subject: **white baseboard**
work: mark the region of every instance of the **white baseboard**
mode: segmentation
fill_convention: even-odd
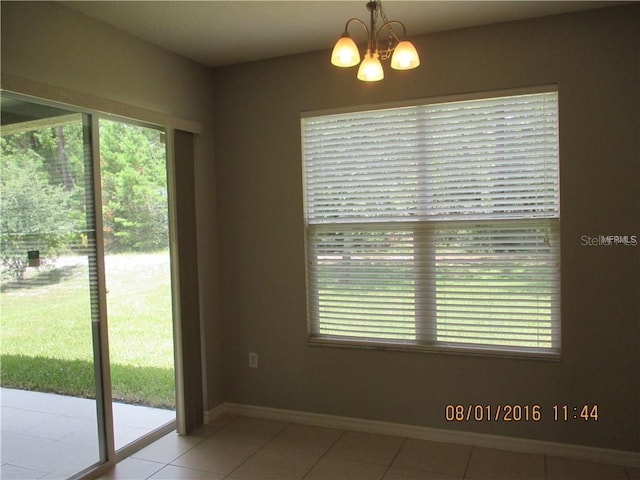
[[[209,423],[223,415],[236,415],[353,431],[397,436],[448,443],[452,443],[524,453],[550,455],[548,456],[571,458],[579,460],[635,467],[640,467],[640,452],[623,451],[578,445],[468,432],[464,432],[346,417],[231,403],[224,403],[204,413],[205,422]]]
[[[223,403],[210,410],[204,412],[203,417],[205,425],[206,424],[212,423],[215,419],[225,414],[232,414],[228,406],[232,404],[227,403]]]

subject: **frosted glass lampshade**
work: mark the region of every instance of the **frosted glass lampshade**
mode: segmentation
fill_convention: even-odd
[[[420,65],[420,60],[417,51],[411,42],[407,41],[400,41],[396,47],[393,53],[391,61],[391,68],[398,70],[406,70],[415,68]]]
[[[381,64],[378,58],[378,53],[370,54],[372,53],[368,52],[361,64],[358,71],[357,78],[363,81],[378,81],[384,79],[384,72]]]
[[[343,67],[349,67],[357,65],[360,61],[360,53],[353,39],[345,32],[336,43],[333,49],[331,57],[331,62],[334,66]]]

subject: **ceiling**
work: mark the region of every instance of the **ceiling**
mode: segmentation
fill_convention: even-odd
[[[88,15],[138,37],[207,66],[214,67],[330,48],[343,31],[346,21],[353,16],[369,21],[365,0],[356,1],[314,0],[280,1],[271,0],[255,1],[234,0],[194,1],[60,1],[75,11]],[[383,4],[387,18],[399,20],[405,24],[409,36],[420,34],[610,6],[626,2],[602,1],[451,1],[384,0]],[[364,32],[358,28],[349,31],[356,41],[365,41]]]

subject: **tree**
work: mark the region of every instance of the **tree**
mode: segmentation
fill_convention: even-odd
[[[104,217],[105,243],[112,252],[132,251],[141,252],[166,248],[168,244],[168,220],[165,148],[158,131],[117,122],[100,121],[102,192]]]
[[[67,248],[69,235],[73,228],[73,222],[68,213],[71,192],[66,191],[63,185],[52,185],[48,183],[46,175],[40,168],[44,160],[34,150],[25,150],[8,155],[3,151],[0,167],[0,251],[2,255],[2,266],[10,271],[19,279],[23,277],[27,264],[27,251],[37,250],[48,256],[54,255]]]
[[[1,155],[0,173],[2,184],[0,210],[2,243],[0,247],[2,265],[21,277],[27,264],[27,250],[40,250],[43,256],[51,257],[53,253],[72,250],[76,234],[86,229],[86,193],[85,158],[82,123],[73,123],[8,134],[0,138]],[[136,251],[146,252],[168,247],[168,220],[165,146],[158,131],[118,122],[101,120],[100,124],[103,213],[105,242],[110,252]]]

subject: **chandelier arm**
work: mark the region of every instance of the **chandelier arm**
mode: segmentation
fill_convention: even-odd
[[[401,26],[403,31],[402,38],[406,38],[406,29],[405,25],[401,22],[397,20],[389,20],[391,21],[387,21],[380,26],[376,33],[376,37],[378,38],[381,32],[384,28],[388,28],[392,36],[396,38],[396,40],[400,41],[400,38],[396,35],[391,26],[392,24],[396,24]]]
[[[360,24],[364,30],[366,34],[367,37],[368,47],[370,50],[372,47],[372,42],[371,33],[369,29],[365,23],[360,19],[356,17],[352,17],[346,22],[345,27],[345,33],[348,33],[348,27],[351,22],[354,21]]]

